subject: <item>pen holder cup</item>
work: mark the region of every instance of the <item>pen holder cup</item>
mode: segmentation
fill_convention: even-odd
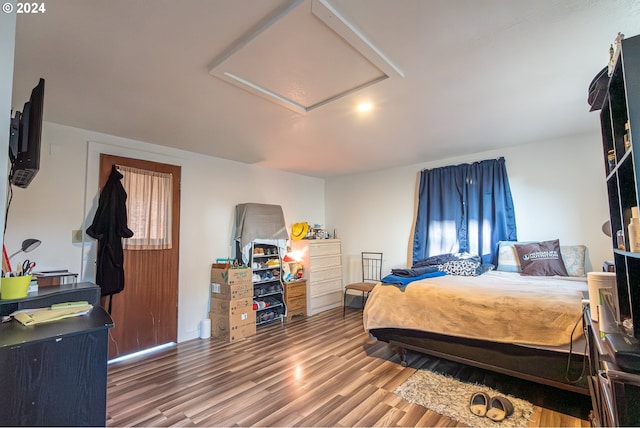
[[[27,276],[22,276],[5,278],[1,278],[0,285],[0,300],[8,300],[24,298],[27,296],[29,286],[31,281],[32,275],[25,275]]]

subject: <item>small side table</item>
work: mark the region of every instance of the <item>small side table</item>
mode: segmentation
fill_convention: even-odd
[[[299,281],[284,282],[285,296],[285,301],[287,309],[287,321],[290,321],[293,317],[300,316],[306,316],[306,280],[297,280]]]

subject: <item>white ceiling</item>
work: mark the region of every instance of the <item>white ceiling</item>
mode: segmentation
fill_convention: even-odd
[[[390,73],[311,14],[311,0],[305,0],[280,17],[277,12],[291,3],[283,0],[57,0],[46,2],[45,14],[19,15],[17,25],[13,104],[19,110],[40,76],[46,79],[45,117],[47,121],[262,166],[314,176],[325,177],[401,166],[599,130],[598,119],[586,103],[588,83],[608,61],[608,47],[619,31],[630,37],[640,33],[640,0],[324,0],[375,53],[387,59],[400,73]],[[347,94],[307,112],[295,111],[210,73],[213,63],[224,56],[223,66],[244,78],[308,105],[340,93]],[[361,101],[371,101],[375,107],[366,115],[354,108]],[[362,83],[389,75],[380,81],[350,93]]]

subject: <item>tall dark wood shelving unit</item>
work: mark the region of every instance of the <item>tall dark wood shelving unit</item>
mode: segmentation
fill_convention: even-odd
[[[622,50],[609,81],[608,92],[600,113],[603,144],[603,157],[607,174],[607,184],[612,235],[612,244],[616,269],[618,306],[620,319],[640,319],[640,253],[635,253],[617,248],[616,231],[621,230],[624,236],[626,250],[630,248],[628,231],[631,215],[631,207],[638,206],[638,189],[640,166],[640,35],[622,41]],[[607,159],[610,149],[615,151],[615,165],[611,168]],[[631,333],[640,338],[640,322],[636,322]],[[631,143],[630,147],[625,150],[624,133],[628,133]],[[634,128],[638,134],[635,143],[631,135]],[[628,122],[629,130],[624,129]]]
[[[592,421],[595,426],[619,426],[640,425],[640,370],[636,370],[623,361],[603,337],[608,333],[632,341],[632,336],[640,339],[640,253],[631,252],[628,228],[631,216],[631,208],[639,205],[640,161],[640,35],[622,40],[620,51],[610,76],[600,115],[604,160],[612,236],[612,244],[616,274],[616,286],[613,305],[601,304],[601,311],[608,311],[610,319],[618,322],[608,324],[600,317],[599,322],[593,321],[590,315],[596,308],[589,308],[585,311],[584,326],[589,348],[589,370],[588,377],[593,406]],[[624,249],[618,249],[616,231],[622,231],[624,238]],[[615,160],[610,162],[611,150]],[[640,356],[640,346],[636,347],[636,351]],[[631,144],[625,144],[626,137]],[[633,129],[636,133],[634,142]]]

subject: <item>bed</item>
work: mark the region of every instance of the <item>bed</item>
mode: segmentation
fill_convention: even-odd
[[[566,260],[566,272],[562,275],[524,275],[515,250],[532,243],[500,243],[499,269],[476,275],[461,274],[457,271],[451,274],[420,279],[402,285],[381,283],[377,285],[368,297],[363,316],[364,328],[375,339],[389,343],[397,349],[402,363],[406,366],[406,350],[413,350],[588,395],[587,383],[583,378],[585,342],[582,325],[582,300],[587,287],[584,259],[585,246],[564,247],[562,254],[557,242],[558,256]]]

